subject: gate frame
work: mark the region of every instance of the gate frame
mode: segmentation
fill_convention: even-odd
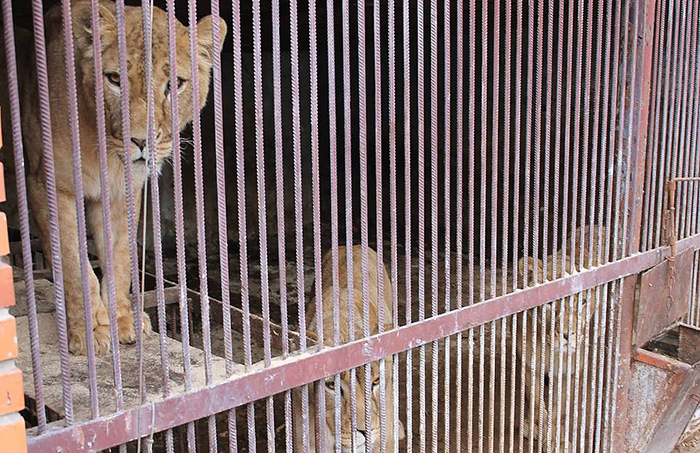
[[[625,141],[629,141],[631,167],[627,173],[634,175],[627,190],[631,201],[630,209],[627,214],[629,222],[627,234],[629,239],[626,257],[637,253],[640,251],[645,171],[650,169],[645,169],[650,105],[656,11],[656,0],[645,0],[642,8],[635,8],[642,2],[631,2],[631,7],[635,9],[636,23],[643,25],[637,28],[635,39],[637,40],[636,55],[630,52],[627,58],[636,58],[637,62],[634,74],[628,74],[628,82],[626,86],[633,88],[633,93],[627,93],[626,114],[633,114],[633,127],[624,131]],[[611,418],[611,443],[612,451],[625,451],[627,429],[630,425],[629,414],[629,385],[633,345],[635,343],[636,299],[635,290],[640,274],[624,277],[622,284],[622,297],[619,302],[620,314],[618,328],[619,337],[617,359],[618,372],[616,382],[616,416]],[[634,27],[635,19],[631,14],[627,26]]]

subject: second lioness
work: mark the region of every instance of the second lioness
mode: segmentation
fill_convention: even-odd
[[[362,246],[356,245],[351,248],[353,268],[353,285],[352,300],[349,302],[347,262],[348,252],[347,247],[339,247],[337,283],[339,307],[339,335],[341,344],[350,341],[349,312],[351,305],[354,310],[353,328],[355,338],[363,337]],[[380,372],[379,363],[371,363],[371,426],[365,426],[365,390],[364,367],[360,367],[355,374],[356,427],[355,434],[355,452],[364,452],[366,439],[370,441],[377,452],[381,441],[380,412]],[[348,371],[340,374],[341,414],[341,434],[335,432],[335,382],[332,376],[327,379],[325,385],[325,440],[326,452],[334,452],[336,442],[340,443],[343,453],[352,453],[351,384],[352,374]],[[392,286],[386,269],[381,262],[383,277],[383,300],[379,300],[378,288],[379,265],[376,251],[368,249],[369,263],[367,277],[369,292],[369,326],[371,335],[379,332],[379,306],[383,304],[383,325],[386,330],[391,329],[392,309]],[[334,292],[332,251],[327,251],[322,260],[322,314],[325,344],[333,346],[334,332]],[[395,438],[393,410],[394,403],[393,392],[392,357],[387,357],[385,361],[385,394],[387,451],[393,451]],[[301,391],[297,389],[294,395],[295,451],[303,451],[303,437]],[[307,306],[307,323],[309,335],[313,337],[317,331],[316,314],[316,303],[313,299]],[[311,451],[316,451],[313,417],[309,419],[308,441]],[[309,414],[316,414],[316,401],[314,391],[309,391]],[[405,436],[403,425],[398,421],[398,437],[401,441]]]

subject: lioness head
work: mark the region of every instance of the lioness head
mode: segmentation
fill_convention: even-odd
[[[380,443],[381,428],[380,421],[380,394],[381,384],[385,384],[385,409],[387,417],[387,424],[392,423],[394,418],[390,416],[393,411],[392,403],[393,403],[391,379],[392,360],[389,356],[385,362],[385,382],[381,382],[379,364],[375,362],[371,364],[370,387],[370,404],[371,426],[366,426],[365,411],[365,392],[366,388],[365,367],[361,367],[354,372],[355,384],[356,423],[355,436],[355,452],[365,452],[365,442],[371,441],[373,447],[378,448]],[[351,411],[352,407],[351,392],[352,374],[348,371],[340,374],[340,400],[341,432],[339,436],[336,432],[335,422],[336,392],[335,379],[331,376],[325,381],[326,423],[326,430],[327,446],[327,450],[335,452],[334,442],[340,442],[343,453],[352,453],[352,439],[353,433]],[[398,438],[402,440],[405,436],[403,425],[399,421],[398,426]],[[387,437],[393,436],[393,426],[385,426]]]
[[[538,336],[544,345],[548,345],[554,355],[554,369],[546,368],[549,379],[557,378],[562,371],[567,376],[566,363],[559,364],[560,354],[566,361],[568,355],[576,352],[582,345],[590,325],[591,319],[598,306],[597,293],[597,287],[562,300],[546,304],[541,306],[536,318],[533,311],[529,311],[528,338],[533,334],[533,325],[537,324]],[[544,265],[543,260],[527,257],[528,273],[528,287],[535,284],[534,274],[537,273],[537,284],[544,283]],[[566,265],[562,265],[561,255],[557,255],[556,259],[563,277],[570,276],[577,267],[567,255]],[[553,257],[549,256],[547,261],[548,267],[547,272],[549,281],[553,279]],[[525,259],[521,258],[518,263],[519,278],[524,278]],[[517,345],[521,348],[520,340]]]
[[[127,74],[120,73],[116,5],[112,2],[102,1],[99,5],[101,47],[107,144],[108,153],[117,157],[123,161],[125,157],[122,128],[121,89],[124,81],[128,79],[130,125],[131,133],[131,160],[145,168],[150,158],[150,150],[145,148],[148,136],[147,83],[152,83],[154,100],[153,106],[155,118],[154,141],[157,166],[172,152],[173,135],[178,133],[194,118],[192,93],[193,85],[190,57],[189,29],[179,22],[175,22],[177,70],[177,86],[170,86],[169,44],[166,12],[158,8],[153,8],[152,55],[152,80],[146,80],[142,14],[142,7],[125,7],[125,24],[127,67]],[[79,96],[80,110],[95,112],[95,89],[93,47],[94,41],[90,2],[80,0],[73,3],[72,9],[77,83],[79,91],[90,95]],[[206,16],[197,23],[196,69],[198,74],[199,96],[199,108],[205,104],[209,89],[210,75],[215,51],[220,52],[222,48],[214,49],[212,34],[212,20],[219,20],[221,43],[223,43],[227,29],[223,19]],[[171,96],[178,96],[178,130],[173,130],[171,119]],[[47,20],[47,24],[61,24],[59,7],[47,13],[59,16],[57,20]]]

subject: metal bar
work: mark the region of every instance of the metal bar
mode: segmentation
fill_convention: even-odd
[[[589,268],[600,263],[594,256],[593,246],[595,234],[601,235],[600,226],[595,227],[596,209],[596,195],[598,191],[598,177],[601,178],[601,190],[604,185],[604,172],[594,172],[598,167],[598,147],[600,138],[598,134],[600,130],[600,104],[602,77],[601,65],[607,66],[607,60],[603,63],[602,54],[602,47],[604,16],[604,4],[599,4],[597,8],[597,27],[594,47],[596,51],[595,57],[589,55],[587,62],[587,79],[590,79],[590,58],[597,62],[595,79],[593,83],[594,87],[593,102],[593,122],[591,150],[592,162],[591,188],[588,201],[588,218],[589,232],[588,259],[585,264],[581,261],[579,268],[585,267]],[[587,443],[590,452],[593,448],[594,426],[595,420],[593,411],[596,385],[596,371],[598,367],[598,346],[599,312],[597,308],[600,297],[600,291],[595,291],[595,297],[596,307],[593,311],[594,321],[593,345],[591,357],[593,362],[591,375],[591,385],[584,384],[582,400],[584,405],[580,427],[580,433],[584,450]],[[586,320],[590,320],[591,299],[589,294],[586,303]],[[584,372],[587,377],[588,371],[588,358],[585,359]],[[584,352],[587,358],[591,347],[585,346]],[[580,247],[583,254],[584,243],[582,239]],[[585,332],[586,336],[591,328],[587,327]],[[587,397],[587,390],[590,390],[590,398]],[[592,21],[593,12],[591,9],[590,16]],[[583,382],[587,383],[588,379],[584,377]],[[584,112],[588,112],[588,108],[584,108]],[[605,154],[601,146],[601,154]],[[583,142],[588,144],[588,138]],[[584,345],[589,344],[584,339]],[[585,222],[582,221],[582,230]]]
[[[162,237],[161,233],[160,200],[158,177],[160,173],[156,156],[154,98],[152,53],[153,13],[150,3],[145,3],[142,8],[143,36],[143,53],[145,61],[144,81],[146,88],[147,114],[147,148],[149,152],[147,159],[151,163],[149,174],[150,179],[153,239],[156,273],[156,293],[163,388],[164,398],[170,395],[169,368],[166,346],[166,334],[167,334],[163,269]],[[127,215],[130,232],[133,224],[133,245],[130,237],[130,247],[132,251],[132,293],[136,294],[133,298],[132,306],[134,311],[137,340],[137,352],[139,363],[139,378],[141,383],[143,372],[142,346],[143,314],[141,306],[140,284],[138,276],[138,252],[135,235],[138,230],[136,204],[134,199],[133,168],[131,153],[130,109],[129,85],[127,81],[122,88],[121,107],[125,117],[123,137],[124,141],[127,188]],[[128,70],[126,42],[126,30],[120,30],[121,48],[120,73],[126,75]],[[174,447],[173,443],[172,432],[168,431],[166,435],[167,448],[172,451]],[[120,2],[118,13],[125,15],[123,2]],[[141,405],[145,398],[145,388],[141,388]],[[145,240],[141,247],[146,248]],[[176,79],[178,75],[174,74],[172,78]],[[125,21],[124,16],[119,19]]]
[[[486,194],[487,190],[486,177],[487,170],[488,104],[487,96],[488,82],[488,2],[483,2],[481,6],[482,11],[481,18],[482,27],[481,34],[482,61],[481,70],[481,126],[480,143],[481,147],[480,186],[480,236],[479,240],[480,250],[480,294],[479,301],[486,300],[486,216]],[[480,325],[479,330],[479,346],[480,350],[479,359],[479,452],[484,451],[486,444],[486,435],[487,423],[485,411],[486,402],[484,393],[485,389],[485,325]],[[492,174],[492,178],[497,177]],[[493,328],[491,334],[493,335]]]
[[[425,20],[426,14],[424,0],[418,0],[417,7],[417,73],[418,77],[417,86],[418,155],[418,165],[417,174],[418,182],[417,192],[418,202],[417,206],[418,226],[418,321],[425,320],[425,213],[426,209],[425,200],[425,131],[426,127],[425,112]],[[426,433],[426,379],[425,373],[426,355],[425,346],[421,345],[419,350],[419,439],[420,453],[426,453]]]
[[[343,25],[343,84],[344,98],[343,105],[345,110],[344,135],[345,159],[345,188],[346,252],[347,282],[348,300],[352,302],[354,289],[353,248],[353,222],[352,213],[353,205],[352,182],[352,130],[351,101],[350,26],[350,9],[349,0],[344,0],[343,5],[342,17]],[[356,379],[356,369],[350,371],[351,430],[353,434],[351,438],[351,447],[355,452],[356,439],[354,434],[357,428]],[[355,339],[354,304],[349,304],[348,322],[349,336],[350,341]]]
[[[492,126],[491,139],[492,154],[491,203],[492,208],[491,225],[491,253],[490,268],[491,274],[490,297],[495,297],[497,293],[496,285],[497,251],[497,227],[498,223],[496,206],[498,206],[498,180],[500,175],[498,174],[499,162],[498,156],[499,106],[500,70],[499,71],[500,53],[500,2],[493,3],[493,55],[497,56],[493,60],[493,86],[492,90],[493,96]],[[493,366],[495,358],[492,355],[491,360]],[[491,424],[491,430],[493,431],[494,426],[492,419]],[[493,445],[490,445],[489,450],[493,451]],[[493,420],[493,404],[491,414]],[[496,328],[494,323],[491,328]]]
[[[666,35],[668,38],[667,45],[668,47],[664,64],[665,69],[664,84],[664,103],[663,126],[661,133],[660,151],[662,154],[660,158],[661,163],[658,175],[656,194],[656,212],[654,229],[655,235],[655,246],[661,245],[662,215],[662,204],[664,199],[663,188],[664,181],[667,179],[667,173],[666,164],[668,156],[667,142],[670,105],[674,104],[674,98],[675,90],[669,93],[672,85],[676,78],[675,71],[677,66],[671,60],[677,47],[676,37],[679,33],[674,33],[674,2],[671,0],[667,8],[667,12],[668,30]],[[676,46],[672,45],[676,42]]]
[[[290,30],[291,52],[292,80],[293,147],[294,167],[295,221],[297,280],[299,330],[301,335],[300,350],[305,353],[307,347],[306,336],[306,325],[304,287],[303,227],[302,212],[302,180],[301,157],[300,116],[300,99],[299,92],[300,88],[298,36],[298,17],[297,2],[290,2]],[[304,450],[308,452],[309,438],[309,413],[308,388],[306,384],[302,389],[302,434]],[[244,179],[239,186],[239,192],[244,191]],[[244,159],[241,155],[241,165]],[[240,240],[245,240],[243,236]]]
[[[439,311],[438,305],[439,293],[438,270],[439,266],[438,247],[438,227],[439,223],[438,212],[438,90],[438,4],[437,0],[430,0],[430,41],[431,45],[430,54],[430,118],[431,174],[431,224],[430,228],[431,236],[431,266],[432,274],[431,279],[432,283],[431,294],[431,315],[436,316]],[[432,436],[431,443],[433,453],[437,453],[438,447],[438,374],[439,342],[435,340],[432,344],[432,372],[431,381],[432,387],[431,402],[432,420],[431,432]]]
[[[608,209],[605,203],[606,197],[606,184],[610,183],[609,178],[604,178],[607,159],[610,147],[608,141],[604,139],[614,127],[610,127],[608,120],[610,95],[609,85],[610,63],[610,46],[605,46],[604,54],[603,87],[603,102],[601,138],[601,158],[598,172],[601,178],[601,185],[598,197],[599,211],[599,222],[606,225],[606,234],[599,234],[596,246],[596,264],[601,264],[607,261],[607,254],[604,250],[604,235],[607,239],[607,232],[612,226],[608,221]],[[602,430],[603,406],[603,396],[607,386],[604,381],[605,363],[605,350],[603,343],[607,330],[607,286],[603,286],[602,304],[598,299],[598,307],[596,311],[601,313],[600,320],[600,330],[595,337],[600,339],[600,346],[598,352],[597,380],[600,384],[596,397],[595,411],[596,419],[594,431],[595,435],[593,442],[596,449],[601,449],[600,439]],[[608,3],[606,9],[605,42],[612,42],[613,30],[613,12],[612,3]]]
[[[29,225],[29,209],[27,199],[27,191],[22,134],[19,87],[12,7],[11,1],[5,0],[2,5],[3,13],[5,53],[6,62],[7,84],[9,99],[12,130],[12,143],[15,171],[17,199],[19,215],[23,272],[26,290],[28,327],[30,338],[30,344],[34,390],[34,398],[36,406],[39,435],[46,431],[46,409],[43,390],[43,375],[40,357],[35,287],[33,271],[31,240]],[[97,415],[93,409],[93,416]]]
[[[468,283],[469,305],[474,304],[474,265],[475,247],[474,240],[475,232],[474,221],[476,200],[474,182],[476,177],[475,164],[476,143],[475,134],[475,124],[476,108],[475,104],[476,94],[476,14],[477,4],[469,1],[469,22],[468,26],[469,32],[469,78],[468,137],[469,174],[468,181],[469,204],[468,215]],[[472,389],[474,382],[474,355],[473,332],[470,328],[468,334],[467,385],[467,426],[466,430],[467,442],[467,451],[473,451],[474,429],[473,415],[474,411],[474,393]]]
[[[369,271],[368,193],[367,188],[368,183],[367,156],[368,151],[367,124],[367,93],[366,80],[367,76],[366,59],[366,49],[367,43],[365,27],[366,23],[365,14],[366,3],[357,4],[358,42],[358,89],[359,111],[359,154],[360,182],[360,224],[361,246],[361,262],[362,276],[361,280],[362,300],[362,324],[364,337],[370,337],[370,308]],[[371,427],[372,408],[371,403],[372,390],[371,365],[366,364],[364,368],[364,406],[365,428]],[[369,439],[365,439],[365,452],[371,453],[373,449],[370,432]],[[353,275],[348,275],[348,280],[353,279]]]
[[[456,277],[457,287],[456,296],[457,308],[463,308],[463,231],[464,199],[463,176],[464,144],[464,4],[463,0],[457,0],[457,23],[456,27],[457,41],[457,72],[456,137],[456,219],[455,223],[456,245]],[[462,446],[462,385],[463,377],[462,366],[463,356],[462,345],[463,341],[462,332],[458,332],[456,342],[456,352],[457,356],[456,365],[456,386],[455,391],[456,395],[455,434],[455,447],[458,451]]]
[[[513,221],[513,254],[512,258],[513,292],[519,288],[518,268],[519,238],[520,202],[520,194],[521,134],[522,77],[516,76],[522,74],[523,46],[523,25],[524,6],[522,0],[518,0],[516,4],[516,62],[515,75],[516,73],[515,87],[514,140],[513,150],[515,154],[514,165],[514,184],[513,211],[512,217]],[[514,435],[516,423],[520,430],[518,441],[519,451],[523,452],[522,431],[524,427],[524,380],[521,380],[520,391],[519,418],[516,422],[516,384],[511,386],[511,416],[512,420],[510,434],[510,452],[514,451],[515,443]],[[512,339],[513,364],[517,353],[517,338],[518,316],[513,316]],[[523,288],[528,278],[524,274]],[[523,334],[525,331],[525,323],[521,327]],[[516,382],[513,377],[512,382]]]
[[[450,236],[451,214],[450,210],[451,196],[450,166],[452,153],[451,144],[451,81],[452,77],[451,64],[452,53],[451,48],[451,1],[445,0],[443,7],[444,75],[443,85],[444,107],[444,148],[445,152],[444,161],[444,203],[443,207],[444,215],[445,238],[444,259],[444,310],[448,313],[451,309],[451,240]],[[451,350],[450,337],[446,337],[444,341],[444,386],[443,390],[444,406],[444,428],[443,433],[445,453],[450,452],[450,406],[451,402],[450,379],[450,355]],[[433,438],[433,451],[437,452],[437,411],[435,411]],[[436,372],[433,374],[434,386],[433,399],[437,398],[436,390],[437,386]],[[437,369],[437,354],[433,356],[434,370]],[[437,230],[438,218],[434,218],[433,230]],[[437,263],[433,266],[437,271]],[[436,280],[433,287],[438,286]],[[433,234],[437,238],[437,231]],[[434,250],[434,256],[438,254]]]
[[[580,203],[579,209],[580,222],[576,214],[576,202],[573,206],[574,210],[571,241],[571,261],[580,271],[584,266],[586,203],[588,187],[589,137],[589,119],[592,39],[593,3],[589,2],[585,18],[586,28],[585,32],[586,46],[585,68],[582,60],[583,56],[584,27],[579,25],[578,72],[578,83],[579,107],[577,111],[577,125],[581,124],[580,114],[583,113],[583,125],[580,130],[580,141],[583,147],[581,175],[579,178],[579,155],[578,146],[579,140],[575,140],[575,154],[574,200],[579,199]],[[571,445],[578,446],[579,427],[584,425],[579,418],[581,405],[585,404],[588,366],[588,322],[590,315],[590,305],[588,300],[584,301],[587,295],[583,293],[579,293],[576,298],[577,302],[576,315],[576,334],[577,342],[575,355],[574,376],[574,389]],[[584,2],[580,2],[579,16],[584,18]],[[582,323],[581,314],[583,302],[586,304],[586,314]],[[579,224],[579,238],[576,237],[576,228]],[[583,367],[583,380],[578,374]],[[577,253],[575,245],[579,240],[579,249]],[[581,186],[579,196],[578,191],[579,181]],[[584,351],[580,350],[583,344]],[[582,390],[580,385],[584,383]]]
[[[226,201],[226,179],[223,134],[223,108],[221,80],[221,60],[220,53],[215,50],[222,48],[222,39],[219,19],[219,0],[213,0],[212,5],[212,15],[214,19],[212,25],[212,40],[215,53],[213,60],[213,87],[215,122],[215,134],[216,168],[217,182],[216,186],[217,194],[217,214],[219,249],[219,263],[220,267],[224,349],[227,376],[231,375],[233,371],[233,360],[231,322],[230,279],[228,245],[228,233]],[[236,434],[235,420],[235,411],[231,410],[228,414],[229,450],[234,451],[234,442],[231,438]],[[286,295],[286,285],[281,285],[280,293]],[[279,46],[279,38],[276,42]],[[171,86],[173,81],[171,75]],[[282,319],[286,320],[286,316]],[[289,343],[285,342],[285,346]]]
[[[104,272],[103,278],[107,283],[107,303],[110,325],[112,356],[112,361],[117,399],[117,410],[123,410],[123,393],[121,373],[119,340],[116,293],[114,272],[111,199],[106,143],[104,90],[102,70],[101,29],[99,10],[99,6],[96,0],[91,0],[91,17],[93,46],[94,72],[97,136],[100,174],[101,208],[103,228],[103,238],[104,256],[100,257]]]
[[[523,287],[528,287],[529,259],[530,234],[531,218],[536,214],[531,211],[531,174],[532,148],[533,68],[535,24],[534,17],[534,8],[533,4],[528,4],[527,13],[527,59],[525,105],[525,139],[524,150],[525,154],[524,177],[524,190],[523,253],[526,258],[523,267]],[[535,444],[534,439],[534,397],[535,381],[534,370],[531,370],[529,383],[526,378],[521,381],[520,422],[520,452],[525,451],[524,438],[523,432],[528,432],[529,452],[532,453]],[[534,335],[530,338],[527,334],[528,330],[527,325],[530,312],[522,312],[522,349],[526,367],[535,364],[534,356],[536,345],[536,325],[534,321],[537,317],[537,310],[532,311],[533,320],[532,327]],[[526,387],[530,384],[529,402],[530,426],[525,428],[526,398],[527,392]],[[527,340],[530,339],[531,348],[528,352]],[[532,270],[536,280],[536,269]],[[531,353],[534,358],[529,358]]]
[[[550,160],[551,127],[553,66],[554,20],[554,4],[550,1],[547,12],[547,34],[549,38],[547,44],[547,60],[546,79],[547,91],[545,111],[544,164],[543,228],[542,245],[543,257],[543,281],[550,280],[547,257],[548,253],[547,242],[549,234]],[[547,424],[545,428],[542,410],[544,406],[544,371],[541,375],[540,388],[540,414],[538,440],[538,446],[540,450],[546,434],[546,444],[550,449],[552,445],[552,421],[554,406],[554,383],[550,376],[547,407]],[[547,348],[543,345],[542,366],[544,366],[544,349],[549,349],[549,365],[550,374],[554,367],[554,358],[555,350],[551,345]],[[554,324],[555,318],[555,303],[551,303],[550,308],[551,317],[550,322],[550,338],[554,338],[555,334]],[[546,310],[542,309],[542,338],[545,338],[545,331],[546,321],[545,316]],[[562,38],[563,30],[559,29],[560,41]],[[554,180],[554,186],[558,186],[558,179]],[[544,10],[541,10],[540,15],[544,16]],[[542,431],[546,428],[546,432]]]
[[[49,242],[51,246],[51,265],[53,273],[56,314],[58,329],[60,349],[61,382],[66,425],[73,426],[73,402],[71,386],[70,367],[68,360],[68,336],[62,260],[60,244],[60,228],[58,214],[57,195],[53,144],[51,128],[51,116],[49,94],[45,34],[42,6],[40,1],[34,0],[32,4],[33,8],[33,16],[37,81],[40,94],[41,138],[43,147],[44,169],[46,182],[45,186],[49,216]],[[63,5],[63,13],[70,13],[69,5],[66,0]]]
[[[683,133],[684,123],[681,119],[682,112],[686,103],[687,98],[684,94],[687,81],[687,43],[689,36],[690,28],[688,22],[690,16],[687,12],[687,5],[682,5],[681,22],[679,23],[680,41],[680,45],[678,55],[678,64],[679,70],[676,91],[677,101],[674,114],[674,123],[675,127],[672,128],[672,146],[671,150],[672,164],[669,179],[679,174],[678,168],[679,164],[679,160],[684,153],[680,140]],[[667,193],[666,208],[673,206],[676,200],[671,199]],[[674,216],[675,225],[680,225],[676,218],[680,212],[677,211]]]
[[[598,267],[520,291],[468,306],[370,337],[364,338],[336,347],[328,347],[319,353],[301,355],[284,359],[273,359],[271,367],[254,366],[249,371],[212,386],[169,398],[141,408],[134,408],[28,439],[29,448],[39,451],[58,442],[71,451],[84,451],[88,448],[87,439],[98,439],[92,443],[91,449],[103,449],[147,434],[152,430],[161,431],[244,404],[375,361],[390,354],[395,354],[503,317],[557,300],[575,292],[584,291],[643,271],[663,262],[670,254],[670,249],[664,248],[638,253]],[[677,242],[677,253],[700,246],[700,235],[695,235]],[[143,425],[138,434],[135,421],[140,410],[143,420],[155,420],[155,425]],[[324,363],[326,367],[315,367],[314,363]],[[80,429],[86,436],[74,435]],[[156,411],[154,418],[151,409]]]
[[[691,66],[691,62],[695,62],[695,47],[693,43],[696,39],[695,33],[697,20],[696,11],[693,3],[689,7],[691,12],[687,14],[686,33],[686,60],[684,64],[686,73],[685,82],[683,89],[683,111],[681,115],[681,124],[678,163],[680,166],[673,175],[682,174],[686,176],[689,175],[689,164],[691,157],[689,146],[691,123],[693,116],[689,112],[691,102],[688,98],[688,93],[695,82],[694,70]],[[674,223],[678,225],[677,234],[681,236],[685,234],[688,223],[687,209],[690,203],[685,203],[681,205],[681,200],[688,200],[688,186],[684,185],[678,193],[676,199],[672,201],[677,206],[681,206],[677,213],[677,218]],[[690,31],[693,30],[692,37]]]
[[[256,161],[259,241],[263,331],[264,362],[267,367],[271,362],[270,330],[269,274],[268,267],[267,232],[267,209],[265,180],[264,129],[262,83],[261,17],[259,0],[253,3],[254,85],[256,152]],[[269,453],[275,452],[274,416],[272,396],[266,399],[267,448]],[[253,424],[249,418],[248,422],[250,431]],[[249,405],[248,410],[252,412],[253,406]],[[319,342],[322,343],[322,335]]]
[[[383,255],[384,243],[383,222],[382,151],[382,87],[381,60],[381,3],[375,1],[373,11],[374,71],[374,96],[375,148],[376,216],[377,286],[378,321],[378,329],[380,333],[384,331],[385,319],[389,314],[384,313],[384,264]],[[379,405],[380,429],[380,453],[386,453],[387,449],[386,404],[386,384],[385,361],[381,359],[379,365]]]
[[[629,217],[629,223],[623,232],[630,237],[625,253],[629,255],[640,251],[642,212],[641,200],[644,188],[644,168],[646,144],[646,133],[648,129],[649,113],[650,83],[652,71],[653,31],[655,20],[655,1],[649,0],[642,5],[637,5],[634,11],[635,15],[632,19],[635,40],[637,44],[634,48],[632,78],[634,82],[633,102],[629,107],[631,114],[629,129],[627,174],[631,177],[625,196],[625,212]],[[617,414],[622,414],[624,418],[618,418],[619,423],[614,428],[613,449],[623,448],[626,429],[626,414],[628,409],[627,380],[631,374],[630,360],[632,341],[632,322],[634,314],[634,290],[636,278],[630,277],[625,279],[623,285],[624,297],[620,302],[620,311],[619,354],[622,359],[618,369],[618,396],[614,403]],[[628,221],[625,216],[623,226]],[[636,63],[639,58],[640,64]]]
[[[647,168],[657,164],[660,155],[658,143],[659,125],[659,119],[661,115],[662,71],[662,58],[664,54],[664,44],[666,36],[664,32],[665,26],[665,2],[661,0],[659,19],[651,31],[654,35],[654,46],[656,50],[653,63],[654,68],[652,85],[653,95],[650,108],[652,120],[648,131],[640,131],[648,136],[647,146]],[[648,171],[645,185],[647,194],[644,201],[644,209],[646,220],[643,225],[642,235],[644,242],[641,249],[645,250],[652,247],[653,223],[656,194],[656,185],[657,171]]]
[[[120,82],[121,95],[120,100],[120,106],[122,114],[122,134],[124,150],[127,228],[129,237],[129,250],[131,265],[131,288],[141,288],[139,272],[138,245],[136,237],[138,230],[138,214],[136,206],[133,176],[133,163],[131,155],[130,93],[129,77],[124,77]],[[119,66],[120,74],[128,74],[128,53],[126,41],[125,5],[123,0],[118,0],[116,4],[116,11]],[[142,325],[141,305],[146,303],[141,298],[141,293],[137,290],[132,290],[132,311],[137,314],[135,320],[137,327]],[[161,365],[164,377],[163,396],[169,396],[169,382],[167,382],[168,370],[167,358],[163,346],[164,332],[161,336]],[[136,328],[136,344],[140,370],[142,366],[142,329]],[[164,301],[164,288],[159,285],[156,292],[156,298]],[[81,268],[83,259],[87,263],[87,243],[85,243],[84,250],[81,250]],[[166,434],[168,447],[172,446],[172,432]],[[87,270],[82,274],[85,295],[86,289]],[[84,209],[83,202],[75,203],[79,211]],[[83,247],[83,232],[79,231],[81,247]],[[80,187],[80,196],[75,198],[83,199],[82,188]],[[141,395],[145,395],[145,388],[140,388]],[[144,41],[144,54],[148,44]],[[79,218],[85,215],[79,213]],[[162,254],[156,257],[162,258]]]
[[[700,91],[700,69],[698,63],[697,57],[700,46],[698,39],[700,35],[698,31],[698,10],[696,7],[692,21],[693,27],[693,53],[690,59],[691,62],[695,62],[694,69],[695,74],[693,82],[694,87],[693,106],[693,112],[687,117],[689,118],[687,139],[689,151],[689,168],[686,168],[686,175],[691,177],[696,175],[697,159],[698,150],[691,141],[691,137],[693,126],[690,122],[690,118],[697,120],[698,115],[697,110],[698,94]],[[693,226],[697,211],[697,198],[695,197],[697,184],[686,188],[684,187],[682,199],[689,200],[686,204],[686,214],[685,227],[683,232],[683,236],[687,236],[693,233],[694,229]]]
[[[326,6],[327,16],[328,87],[328,92],[333,94],[329,97],[329,139],[331,175],[331,240],[333,299],[333,345],[337,347],[340,343],[340,301],[338,244],[339,240],[338,224],[339,220],[338,207],[338,196],[337,141],[336,137],[337,131],[337,118],[335,94],[336,90],[335,79],[335,41],[334,18],[334,8],[332,0],[327,0]],[[335,433],[342,433],[341,416],[341,389],[340,374],[335,374],[334,379],[334,417]],[[342,443],[335,442],[335,453],[341,453]],[[291,437],[287,441],[287,450],[291,453]],[[281,133],[280,136],[280,144],[277,148],[281,147]],[[281,116],[280,118],[280,132],[281,130]],[[282,205],[277,209],[284,209]]]
[[[533,253],[535,257],[540,256],[539,248],[540,244],[539,234],[540,226],[540,184],[542,144],[541,136],[542,132],[542,124],[543,58],[544,50],[543,45],[544,23],[544,2],[540,2],[537,14],[537,32],[535,74],[535,107],[534,130],[534,169],[534,185],[533,236]],[[545,405],[544,398],[544,341],[540,347],[541,357],[539,361],[540,365],[539,382],[533,381],[533,385],[539,386],[539,391],[531,394],[531,405],[535,402],[534,395],[539,394],[538,434],[536,446],[537,450],[541,452],[544,436],[543,428],[544,422],[544,409]],[[545,324],[545,312],[544,307],[540,312],[541,326],[543,340],[545,336],[544,328]],[[543,233],[542,256],[546,257],[547,253],[546,246],[546,239],[547,233],[545,228]],[[537,320],[537,313],[533,313],[534,328],[532,331],[536,332]],[[537,270],[533,269],[534,280],[536,284],[539,278]],[[544,258],[544,279],[546,279],[547,259]],[[531,448],[535,447],[534,436],[530,436]],[[531,421],[535,423],[535,412],[531,411]],[[537,335],[532,335],[535,340],[535,345]]]
[[[82,297],[86,332],[86,350],[88,358],[88,376],[90,383],[91,412],[93,417],[99,416],[99,402],[97,396],[95,354],[92,309],[92,298],[89,275],[90,267],[87,255],[86,222],[80,151],[79,123],[78,119],[76,78],[74,52],[74,44],[72,39],[66,39],[67,36],[73,37],[72,16],[66,13],[65,5],[62,5],[62,16],[64,36],[65,67],[67,79],[67,92],[71,108],[70,116],[71,134],[71,146],[73,161],[74,194],[76,199],[76,218],[78,230],[78,244],[80,256]],[[94,382],[90,377],[95,378]]]
[[[698,140],[698,131],[700,128],[700,112],[699,108],[700,102],[698,99],[700,95],[700,80],[696,80],[696,87],[694,99],[694,105],[693,116],[695,120],[693,128],[693,136],[691,148],[694,150],[693,157],[691,161],[692,175],[698,176],[697,162],[700,162],[700,151],[697,146]],[[694,184],[693,189],[691,207],[691,220],[689,223],[689,230],[687,235],[691,235],[698,231],[697,221],[698,217],[698,198],[700,195],[700,184]],[[700,63],[696,61],[696,79],[700,77]],[[698,40],[696,40],[696,47],[700,53],[700,30],[698,33]],[[697,27],[697,22],[693,22]]]
[[[412,246],[411,185],[412,178],[411,169],[411,102],[410,53],[410,0],[404,0],[403,7],[403,62],[404,70],[403,74],[404,92],[403,102],[404,128],[404,184],[405,202],[404,206],[405,216],[404,224],[405,232],[405,244],[404,248],[405,262],[405,288],[406,308],[405,312],[406,324],[410,325],[412,321],[412,308]],[[407,351],[406,356],[406,447],[408,453],[413,453],[413,432],[412,375],[412,351]]]
[[[179,308],[181,337],[186,391],[191,391],[191,373],[189,311],[189,302],[187,296],[187,281],[185,257],[184,232],[184,218],[181,157],[180,152],[180,139],[179,134],[172,134],[173,144],[173,168],[175,211],[176,241],[176,255],[178,279],[178,284],[180,292]],[[171,48],[176,45],[176,21],[174,0],[169,0],[167,4],[168,26],[168,43]],[[179,130],[179,107],[178,96],[171,96],[171,130]],[[195,434],[194,423],[188,423],[187,428],[187,435],[188,451],[195,451]],[[169,66],[177,69],[177,52],[169,52]],[[171,86],[177,86],[176,74],[171,71],[170,78]]]
[[[208,296],[208,280],[206,238],[206,226],[204,204],[203,169],[201,135],[200,100],[197,24],[197,6],[195,2],[189,1],[188,8],[190,56],[192,107],[193,120],[192,125],[194,148],[195,205],[197,218],[197,246],[199,281],[200,291],[203,296],[200,301],[204,347],[205,365],[205,377],[207,385],[211,385],[213,381],[212,370],[210,303]],[[217,432],[214,414],[208,417],[209,450],[213,452],[217,450]],[[218,52],[219,48],[213,51]],[[254,447],[250,450],[254,452]]]
[[[399,327],[398,307],[399,276],[398,259],[398,230],[397,221],[398,217],[397,202],[397,149],[396,92],[396,33],[395,0],[389,0],[388,13],[388,41],[389,53],[388,57],[389,75],[389,136],[390,158],[390,219],[391,263],[392,313],[392,327],[395,329]],[[399,357],[396,353],[392,358],[392,374],[393,406],[392,410],[394,420],[393,433],[393,453],[398,453],[399,449]]]

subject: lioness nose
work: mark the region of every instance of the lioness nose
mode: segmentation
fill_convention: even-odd
[[[145,139],[141,139],[133,138],[131,140],[142,152],[146,145],[146,141]]]

